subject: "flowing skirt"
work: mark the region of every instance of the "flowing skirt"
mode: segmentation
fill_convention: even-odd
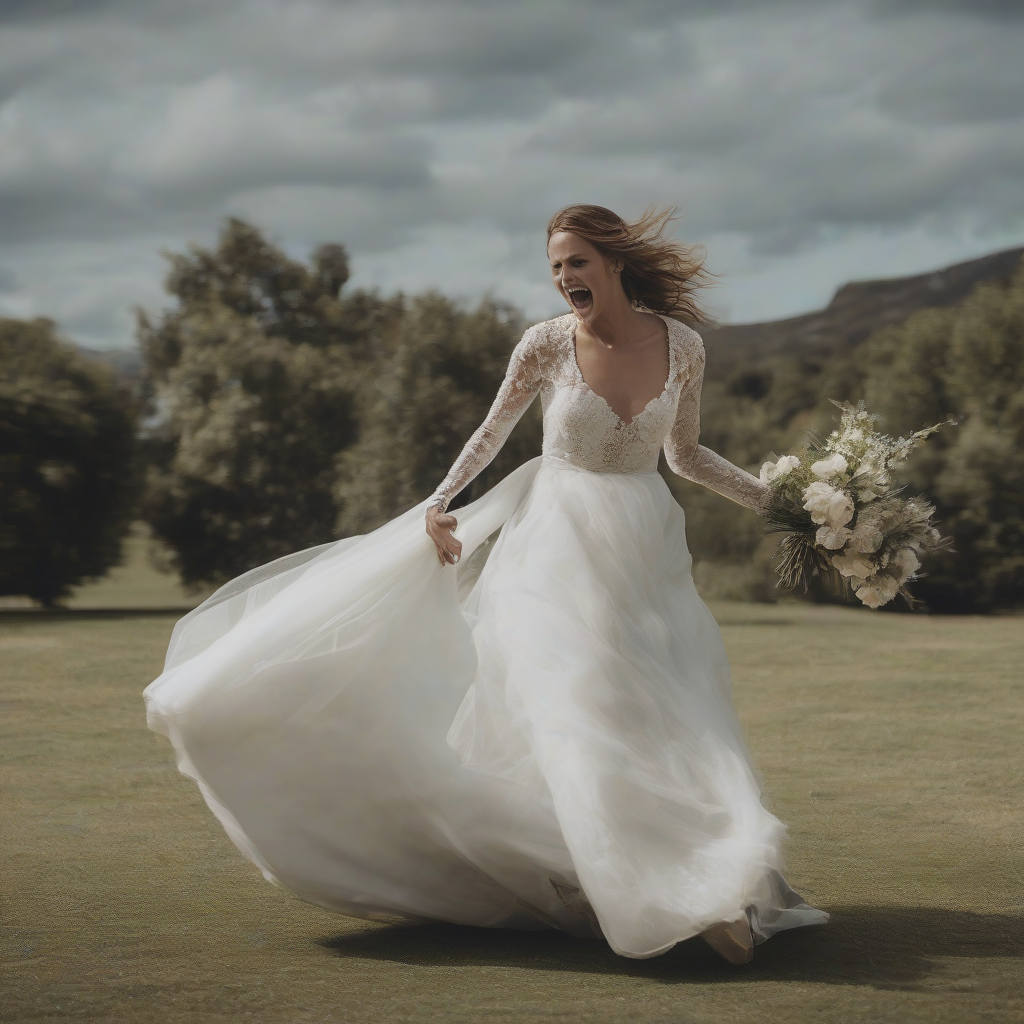
[[[172,740],[181,770],[194,779],[233,841],[273,881],[317,905],[355,916],[433,919],[478,926],[562,929],[578,936],[601,935],[620,955],[651,957],[719,922],[748,917],[757,941],[781,929],[825,922],[827,915],[806,905],[781,877],[783,825],[761,805],[758,781],[732,705],[728,664],[717,625],[693,587],[682,511],[658,474],[592,474],[545,455],[526,464],[457,515],[464,552],[459,568],[442,568],[424,531],[421,505],[372,533],[285,557],[229,583],[175,626],[163,674],[145,690],[149,725]]]

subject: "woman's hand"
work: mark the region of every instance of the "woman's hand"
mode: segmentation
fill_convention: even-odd
[[[443,512],[437,506],[432,506],[427,509],[425,517],[426,531],[435,545],[439,559],[442,565],[453,564],[457,563],[461,557],[462,543],[452,535],[458,524],[456,518]]]

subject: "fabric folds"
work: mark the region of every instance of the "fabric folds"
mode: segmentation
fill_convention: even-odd
[[[781,875],[783,826],[761,804],[758,781],[732,706],[728,666],[718,628],[693,587],[682,512],[657,473],[592,473],[548,455],[528,463],[457,515],[465,554],[458,569],[442,568],[422,527],[425,503],[371,534],[290,556],[230,583],[177,625],[163,674],[145,691],[150,726],[172,739],[182,771],[194,778],[235,844],[272,880],[316,904],[348,914],[436,919],[490,927],[557,928],[582,936],[600,934],[623,956],[650,957],[718,922],[747,914],[759,940],[781,929],[825,921],[787,886]]]

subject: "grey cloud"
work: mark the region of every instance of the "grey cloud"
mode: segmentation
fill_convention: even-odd
[[[747,232],[755,252],[789,252],[815,243],[831,231],[872,226],[896,228],[918,223],[993,222],[1002,217],[1019,224],[1024,216],[1024,193],[1014,194],[1024,180],[1024,79],[1016,55],[1024,43],[1021,30],[974,26],[973,31],[912,24],[891,27],[886,39],[871,39],[866,49],[841,21],[821,20],[825,52],[808,51],[792,75],[772,73],[779,49],[779,25],[763,18],[763,50],[750,50],[746,64],[736,62],[737,52],[717,54],[734,69],[723,77],[705,51],[717,37],[698,37],[693,44],[702,57],[679,74],[662,76],[652,88],[620,96],[593,97],[550,110],[525,144],[536,153],[556,145],[577,161],[658,159],[677,170],[676,194],[699,196],[703,229]]]
[[[874,0],[873,7],[881,13],[892,14],[914,14],[927,13],[960,15],[975,18],[990,18],[1012,20],[1024,17],[1024,7],[1019,0]]]
[[[189,17],[198,10],[211,7],[202,0],[98,0],[0,0],[0,23],[14,24],[64,22],[84,19],[101,15],[110,15],[140,21],[152,21],[165,22]]]
[[[923,67],[912,67],[894,75],[878,94],[881,107],[896,116],[923,124],[948,124],[1024,120],[1024,59],[1020,59],[1024,33],[1018,31],[983,40],[981,45],[973,44],[973,40],[962,40],[954,62],[933,62]]]
[[[683,202],[687,231],[735,235],[755,254],[791,253],[858,229],[946,231],[949,224],[1024,224],[1020,49],[1024,26],[1003,18],[1003,4],[982,4],[973,19],[942,17],[966,5],[887,0],[699,0],[557,0],[527,5],[495,0],[385,0],[259,4],[228,0],[4,3],[0,4],[0,170],[0,260],[17,270],[25,246],[103,240],[115,253],[143,238],[211,237],[221,216],[238,212],[264,225],[292,247],[333,238],[351,246],[358,276],[360,252],[382,268],[389,253],[398,264],[433,239],[455,253],[488,237],[510,290],[532,295],[537,271],[525,263],[552,208],[583,197],[634,213],[652,200]],[[73,317],[92,332],[113,319],[99,290],[92,309],[83,297]]]
[[[113,0],[0,0],[0,22],[44,21],[69,16],[84,16],[115,5]]]
[[[66,234],[76,238],[92,229],[104,236],[189,213],[218,217],[218,207],[236,195],[277,184],[360,187],[382,194],[429,185],[429,146],[420,136],[350,127],[327,106],[286,100],[267,103],[228,80],[215,78],[176,90],[160,104],[143,104],[116,117],[84,117],[76,124],[71,105],[53,124],[44,124],[52,105],[10,110],[6,125],[0,125],[0,213],[8,240]]]

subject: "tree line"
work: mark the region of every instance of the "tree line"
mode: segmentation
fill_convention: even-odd
[[[516,309],[488,298],[470,310],[437,293],[386,296],[346,286],[350,268],[344,247],[324,244],[304,262],[292,259],[252,226],[234,218],[225,222],[216,247],[171,255],[165,285],[172,302],[159,316],[139,313],[138,338],[145,365],[141,387],[134,392],[110,370],[75,353],[49,321],[0,320],[0,594],[26,594],[49,606],[116,563],[128,524],[142,517],[167,548],[185,584],[215,584],[291,551],[372,529],[429,495],[486,412],[526,321]],[[828,430],[832,409],[826,398],[865,399],[890,431],[902,432],[953,415],[962,421],[916,457],[906,484],[934,499],[956,549],[933,564],[915,592],[937,611],[984,611],[1024,604],[1024,269],[1008,286],[982,285],[958,308],[921,310],[900,326],[878,332],[856,348],[820,360],[806,354],[747,362],[705,390],[702,441],[755,471],[770,450],[786,452],[806,430]],[[713,494],[668,476],[684,506],[699,583],[722,596],[772,600],[771,547],[757,519]],[[471,500],[540,449],[540,414],[536,406],[520,423],[497,459],[459,500]]]
[[[347,254],[341,245],[321,245],[306,263],[292,259],[249,224],[228,219],[214,248],[169,255],[165,288],[173,302],[156,317],[139,312],[137,335],[144,363],[141,387],[136,394],[109,369],[76,353],[50,321],[0,320],[0,594],[26,595],[51,606],[82,582],[102,575],[118,561],[121,539],[133,519],[146,520],[186,585],[214,585],[285,553],[374,528],[431,493],[490,405],[525,322],[513,307],[486,298],[472,310],[434,292],[410,297],[344,288],[350,274]],[[498,458],[460,499],[469,501],[540,449],[540,414],[536,410],[519,424]],[[57,462],[67,470],[58,481]]]
[[[910,492],[923,494],[936,505],[941,531],[952,539],[952,550],[931,558],[912,590],[928,609],[943,612],[985,612],[1024,606],[1024,263],[1006,284],[982,283],[961,303],[953,307],[919,309],[900,324],[877,331],[862,342],[824,357],[808,352],[747,361],[706,387],[702,411],[702,442],[753,470],[770,450],[783,455],[809,432],[823,437],[836,422],[836,410],[828,399],[863,401],[887,432],[898,436],[943,420],[953,420],[912,457],[904,481]],[[687,512],[688,536],[696,558],[698,583],[719,596],[769,601],[776,593],[770,557],[778,538],[765,535],[751,518],[692,484],[670,483]],[[818,600],[833,599],[826,590],[809,595]]]

